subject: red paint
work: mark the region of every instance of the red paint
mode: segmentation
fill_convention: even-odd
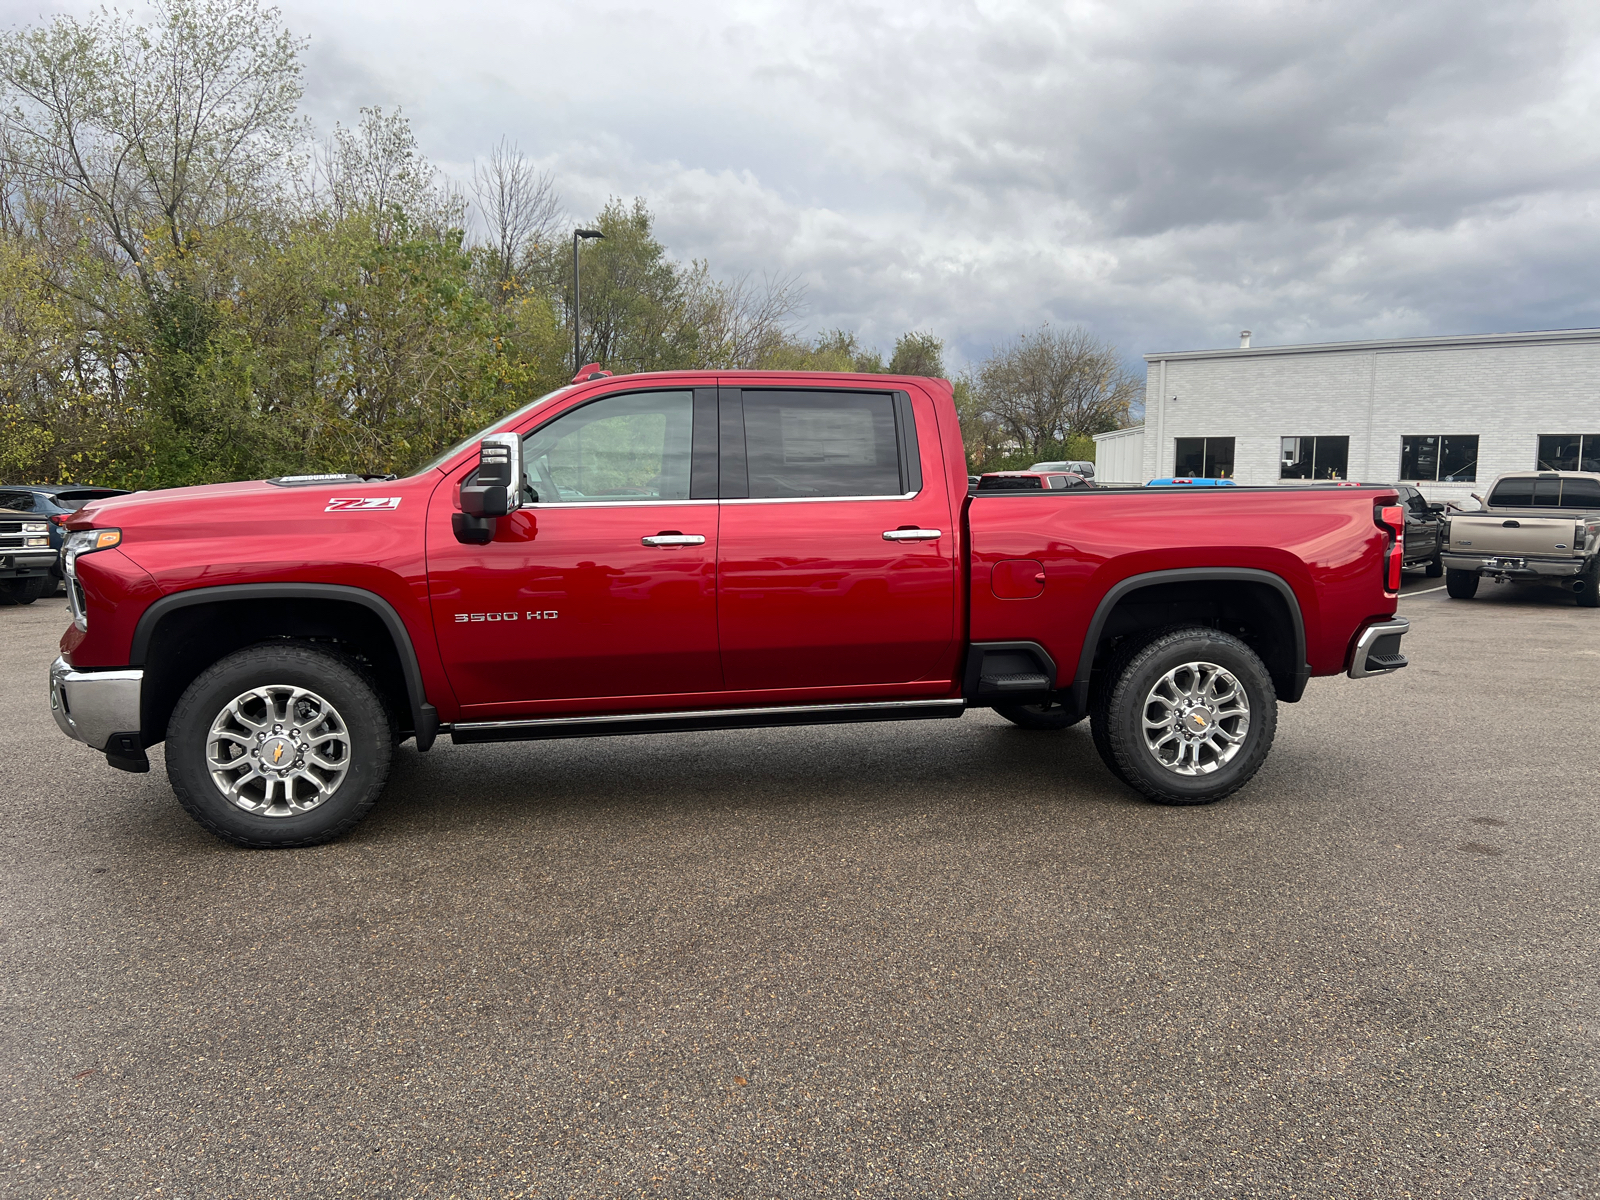
[[[1035,559],[1004,559],[994,563],[990,575],[990,582],[993,595],[1000,599],[1030,599],[1043,595],[1046,578],[1043,564]]]
[[[139,616],[161,594],[225,584],[303,581],[364,588],[395,607],[415,648],[428,698],[444,721],[572,713],[958,695],[969,641],[1037,641],[1051,653],[1063,683],[1073,678],[1096,607],[1114,585],[1136,574],[1187,567],[1240,567],[1270,572],[1286,582],[1300,602],[1313,674],[1339,673],[1361,626],[1395,611],[1385,588],[1389,533],[1373,522],[1374,503],[1392,506],[1395,493],[1360,489],[1074,489],[972,498],[949,383],[910,377],[687,373],[587,379],[504,421],[499,431],[523,433],[585,400],[644,387],[900,389],[912,398],[923,487],[909,498],[538,505],[501,520],[489,545],[463,545],[451,534],[460,483],[477,462],[475,445],[435,469],[407,479],[284,488],[257,482],[139,494],[93,502],[65,522],[69,528],[120,527],[122,545],[78,560],[89,598],[90,630],[63,637],[63,652],[80,668],[124,666]],[[640,538],[667,531],[706,536],[702,547],[646,548]],[[906,527],[941,531],[937,541],[892,542],[882,534]],[[331,505],[335,499],[385,500],[384,509]]]

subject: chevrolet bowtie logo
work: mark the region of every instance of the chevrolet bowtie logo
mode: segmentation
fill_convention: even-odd
[[[280,742],[275,747],[273,757],[275,763],[280,761],[283,753],[284,745]]]

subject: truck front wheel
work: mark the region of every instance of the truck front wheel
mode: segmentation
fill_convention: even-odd
[[[43,595],[48,576],[34,576],[33,577],[15,578],[0,581],[0,603],[14,605],[30,605]]]
[[[1276,728],[1276,697],[1271,678],[1257,654],[1240,639],[1209,627],[1172,629],[1119,653],[1108,669],[1108,678],[1092,716],[1096,737],[1120,778],[1159,804],[1187,805],[1214,802],[1240,789],[1254,776],[1270,749]]]
[[[1445,576],[1447,593],[1451,598],[1468,599],[1473,598],[1479,586],[1479,575],[1475,572],[1451,568],[1446,570]]]
[[[251,848],[304,847],[331,840],[348,831],[371,809],[388,777],[395,733],[392,718],[372,685],[349,661],[309,645],[257,645],[225,657],[198,676],[180,698],[168,725],[166,757],[169,780],[182,805],[197,822],[223,840]]]

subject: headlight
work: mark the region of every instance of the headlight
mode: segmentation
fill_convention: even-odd
[[[69,607],[73,617],[74,625],[81,631],[86,630],[88,622],[85,598],[76,576],[76,560],[83,554],[116,546],[121,542],[121,531],[117,529],[90,529],[69,532],[63,541],[61,553],[63,571],[67,578]]]
[[[23,522],[21,531],[25,534],[48,534],[49,526],[47,522]]]

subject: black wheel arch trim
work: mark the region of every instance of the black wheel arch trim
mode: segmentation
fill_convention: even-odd
[[[417,653],[404,623],[392,605],[376,593],[348,585],[305,583],[261,583],[228,585],[191,589],[166,595],[153,602],[138,619],[130,647],[129,666],[143,668],[156,627],[167,615],[184,608],[207,604],[260,599],[312,599],[352,603],[371,611],[381,619],[395,646],[407,691],[417,749],[424,752],[434,744],[440,724],[436,708],[427,701]]]
[[[1071,688],[1073,703],[1083,712],[1087,708],[1090,680],[1096,648],[1105,625],[1116,605],[1129,593],[1151,586],[1175,583],[1206,582],[1243,582],[1267,585],[1277,591],[1284,601],[1294,630],[1294,671],[1289,679],[1274,679],[1279,699],[1292,703],[1300,699],[1312,671],[1306,660],[1306,640],[1303,615],[1298,598],[1287,580],[1273,572],[1249,568],[1184,568],[1151,572],[1128,577],[1113,585],[1099,603],[1087,631]]]

